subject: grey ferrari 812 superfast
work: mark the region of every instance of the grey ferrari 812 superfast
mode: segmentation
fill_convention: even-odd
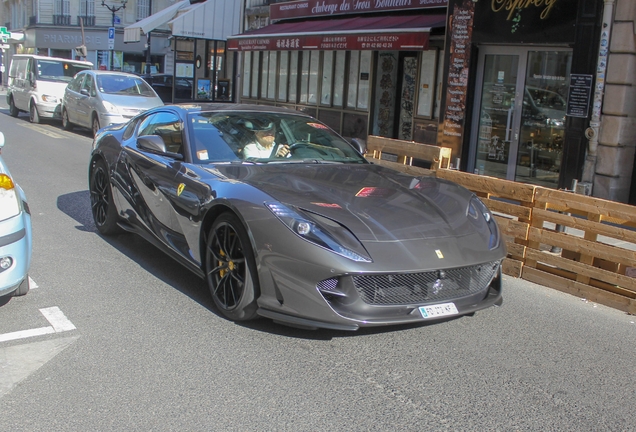
[[[205,280],[217,309],[230,320],[240,321],[263,317],[295,327],[355,330],[361,327],[414,323],[467,315],[502,302],[501,264],[507,252],[492,214],[476,195],[456,184],[430,176],[413,177],[366,161],[363,141],[347,141],[317,119],[293,110],[251,105],[166,105],[147,111],[124,124],[102,128],[95,137],[89,163],[89,189],[94,222],[102,236],[133,231]]]

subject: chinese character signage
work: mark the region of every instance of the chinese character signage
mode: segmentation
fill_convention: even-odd
[[[409,33],[389,34],[341,35],[317,35],[288,37],[284,36],[249,38],[234,38],[228,40],[228,50],[248,51],[295,50],[424,50],[428,49],[429,33],[422,31]]]

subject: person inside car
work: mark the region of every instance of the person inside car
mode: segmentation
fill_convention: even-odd
[[[263,158],[286,157],[289,155],[289,145],[277,145],[275,141],[276,135],[276,129],[273,122],[244,121],[245,127],[254,133],[255,142],[246,145],[243,149],[243,158]]]

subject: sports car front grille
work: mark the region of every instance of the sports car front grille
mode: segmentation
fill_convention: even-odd
[[[500,262],[497,261],[468,267],[417,273],[403,274],[365,275],[352,276],[355,289],[365,303],[373,305],[400,305],[449,300],[474,294],[485,289],[497,273]]]

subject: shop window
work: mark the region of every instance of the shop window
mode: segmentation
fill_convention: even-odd
[[[242,96],[250,98],[251,71],[251,63],[253,52],[245,52],[243,58],[244,56],[243,65],[243,81]]]
[[[308,103],[308,95],[307,91],[309,79],[309,64],[310,60],[309,51],[303,51],[302,54],[301,79],[300,80],[300,103]]]
[[[355,108],[357,99],[358,87],[359,65],[360,55],[360,51],[351,51],[350,56],[348,84],[347,101],[347,108]]]
[[[260,98],[267,98],[268,74],[269,68],[269,64],[270,52],[262,52],[261,57],[262,60],[261,77]]]
[[[255,98],[256,98],[258,94],[259,72],[259,58],[261,55],[261,53],[254,52],[253,55],[252,62],[251,85],[251,90],[250,95]]]
[[[308,98],[308,104],[316,104],[318,99],[318,87],[319,67],[319,63],[320,51],[310,51],[310,62],[309,75]]]
[[[270,59],[269,60],[268,76],[267,85],[267,99],[275,99],[276,83],[276,76],[278,51],[271,51],[269,54]]]
[[[369,87],[371,60],[372,51],[351,51],[350,59],[347,104],[347,108],[361,109],[365,110],[368,109]]]
[[[423,51],[421,54],[421,61],[419,75],[419,82],[417,94],[417,110],[416,115],[421,117],[432,118],[435,98],[436,80],[436,74],[437,66],[436,62],[437,58],[437,52],[436,48],[431,50]]]
[[[288,72],[289,68],[289,52],[285,51],[280,53],[279,69],[278,80],[278,93],[277,100],[285,102],[287,101]]]
[[[345,69],[346,51],[336,51],[335,56],[335,67],[333,91],[333,107],[342,107],[344,99],[344,88]]]
[[[299,51],[292,51],[290,55],[290,59],[289,86],[289,90],[288,101],[292,103],[296,103],[297,101],[298,71],[298,67]]]
[[[333,65],[334,51],[325,51],[323,57],[322,80],[321,96],[320,101],[321,105],[330,106],[331,104],[332,94]]]

